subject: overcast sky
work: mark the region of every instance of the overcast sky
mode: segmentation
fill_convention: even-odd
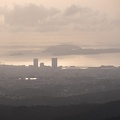
[[[0,36],[2,40],[1,43],[4,39],[4,42],[16,42],[32,42],[34,39],[34,42],[43,42],[43,38],[45,42],[60,42],[62,43],[63,41],[70,42],[80,43],[83,41],[90,43],[93,42],[104,42],[107,44],[108,42],[115,43],[119,43],[119,38],[120,38],[119,34],[120,26],[120,7],[119,9],[120,1],[118,0],[66,0],[62,0],[59,1],[53,0],[7,0],[7,1],[1,0],[0,3],[0,30],[1,34]]]
[[[23,50],[23,46],[29,46],[28,50],[31,45],[35,50],[41,50],[33,46],[45,46],[59,44],[70,44],[79,45],[83,47],[92,47],[96,48],[101,47],[110,47],[119,48],[120,44],[120,0],[58,0],[16,0],[0,0],[0,43],[1,56],[6,54],[7,55],[12,51],[16,51],[16,46]]]

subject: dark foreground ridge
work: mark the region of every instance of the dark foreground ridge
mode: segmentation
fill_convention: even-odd
[[[3,120],[38,120],[119,120],[120,118],[120,101],[114,101],[116,102],[112,102],[103,104],[83,104],[77,105],[59,106],[25,106],[21,106],[17,107],[13,106],[5,106],[1,105],[0,108],[0,119]]]
[[[4,105],[19,106],[35,106],[33,105],[42,106],[40,105],[45,106],[60,106],[69,105],[73,104],[71,105],[76,105],[84,103],[108,103],[108,102],[120,100],[120,89],[116,90],[106,91],[103,91],[94,93],[90,93],[78,95],[75,95],[63,97],[59,97],[45,96],[34,96],[30,97],[30,96],[23,98],[16,96],[12,95],[6,96],[1,96],[0,99],[0,104]],[[25,95],[23,96],[28,95],[31,93],[29,92],[27,92],[24,90],[23,92],[25,93],[20,96]],[[33,88],[31,92],[33,93],[36,93],[36,91],[34,92],[33,92]],[[30,89],[26,90],[28,91],[29,90],[30,92]],[[40,90],[37,91],[38,93]],[[18,92],[15,93],[18,94]],[[26,93],[28,94],[25,94]]]

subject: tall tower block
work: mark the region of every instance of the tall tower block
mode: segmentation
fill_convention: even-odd
[[[33,60],[33,65],[34,67],[38,67],[38,59],[36,58],[34,59]]]
[[[57,68],[57,58],[52,58],[52,68]]]

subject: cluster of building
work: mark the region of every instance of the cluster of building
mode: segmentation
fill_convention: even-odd
[[[42,68],[46,67],[42,61],[42,64],[41,62],[39,67],[39,64],[38,58],[34,58],[36,59],[33,59],[33,66],[37,68],[38,67]],[[57,58],[52,58],[52,60],[51,67],[55,69],[56,67],[57,69],[58,65]]]
[[[52,58],[51,62],[51,66],[46,66],[43,62],[41,63],[40,64],[38,58],[34,58],[36,59],[33,59],[33,65],[25,66],[26,65],[19,66],[21,65],[0,65],[0,79],[4,79],[15,78],[33,78],[37,77],[38,78],[40,76],[48,76],[54,73],[55,70],[56,72],[62,69],[61,67],[58,67],[58,62],[57,58]]]
[[[61,78],[63,76],[69,77],[72,76],[87,76],[85,75],[92,76],[98,76],[106,74],[105,76],[120,76],[119,72],[120,74],[120,67],[110,66],[112,65],[104,66],[104,65],[97,67],[87,67],[71,66],[58,66],[58,59],[56,58],[52,58],[51,60],[51,64],[50,66],[46,66],[43,62],[41,63],[40,64],[38,58],[34,58],[36,59],[33,59],[33,65],[25,66],[26,65],[19,66],[21,65],[9,65],[1,64],[0,67],[0,80],[6,79],[21,78],[33,78],[50,77],[56,77],[56,76]],[[111,74],[108,75],[108,73],[109,73]]]

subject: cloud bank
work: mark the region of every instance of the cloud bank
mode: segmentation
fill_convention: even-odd
[[[58,56],[69,55],[92,55],[97,54],[112,53],[120,53],[120,49],[115,48],[111,48],[107,49],[109,48],[103,49],[91,49],[93,48],[89,49],[85,49],[75,45],[55,45],[57,46],[53,46],[49,47],[43,51],[43,53],[50,54],[54,56]]]
[[[92,9],[87,7],[82,7],[77,5],[73,5],[69,7],[62,11],[56,8],[46,8],[45,6],[41,5],[38,6],[33,4],[29,4],[24,6],[19,5],[15,5],[13,9],[4,8],[0,8],[0,31],[4,31],[21,32],[29,31],[36,32],[51,32],[67,30],[78,31],[93,31],[108,30],[112,30],[116,29],[119,30],[120,28],[120,19],[118,18],[108,18],[108,16]]]
[[[33,58],[37,56],[47,57],[48,56],[62,56],[77,55],[94,55],[99,54],[114,53],[120,53],[120,49],[116,48],[107,48],[101,49],[87,48],[83,48],[79,46],[70,44],[62,44],[62,45],[46,46],[47,47],[40,46],[34,47],[36,46],[15,46],[9,47],[9,51],[8,49],[2,52],[6,53],[3,55],[6,55],[12,57],[23,57],[21,56],[27,57],[31,57]]]

